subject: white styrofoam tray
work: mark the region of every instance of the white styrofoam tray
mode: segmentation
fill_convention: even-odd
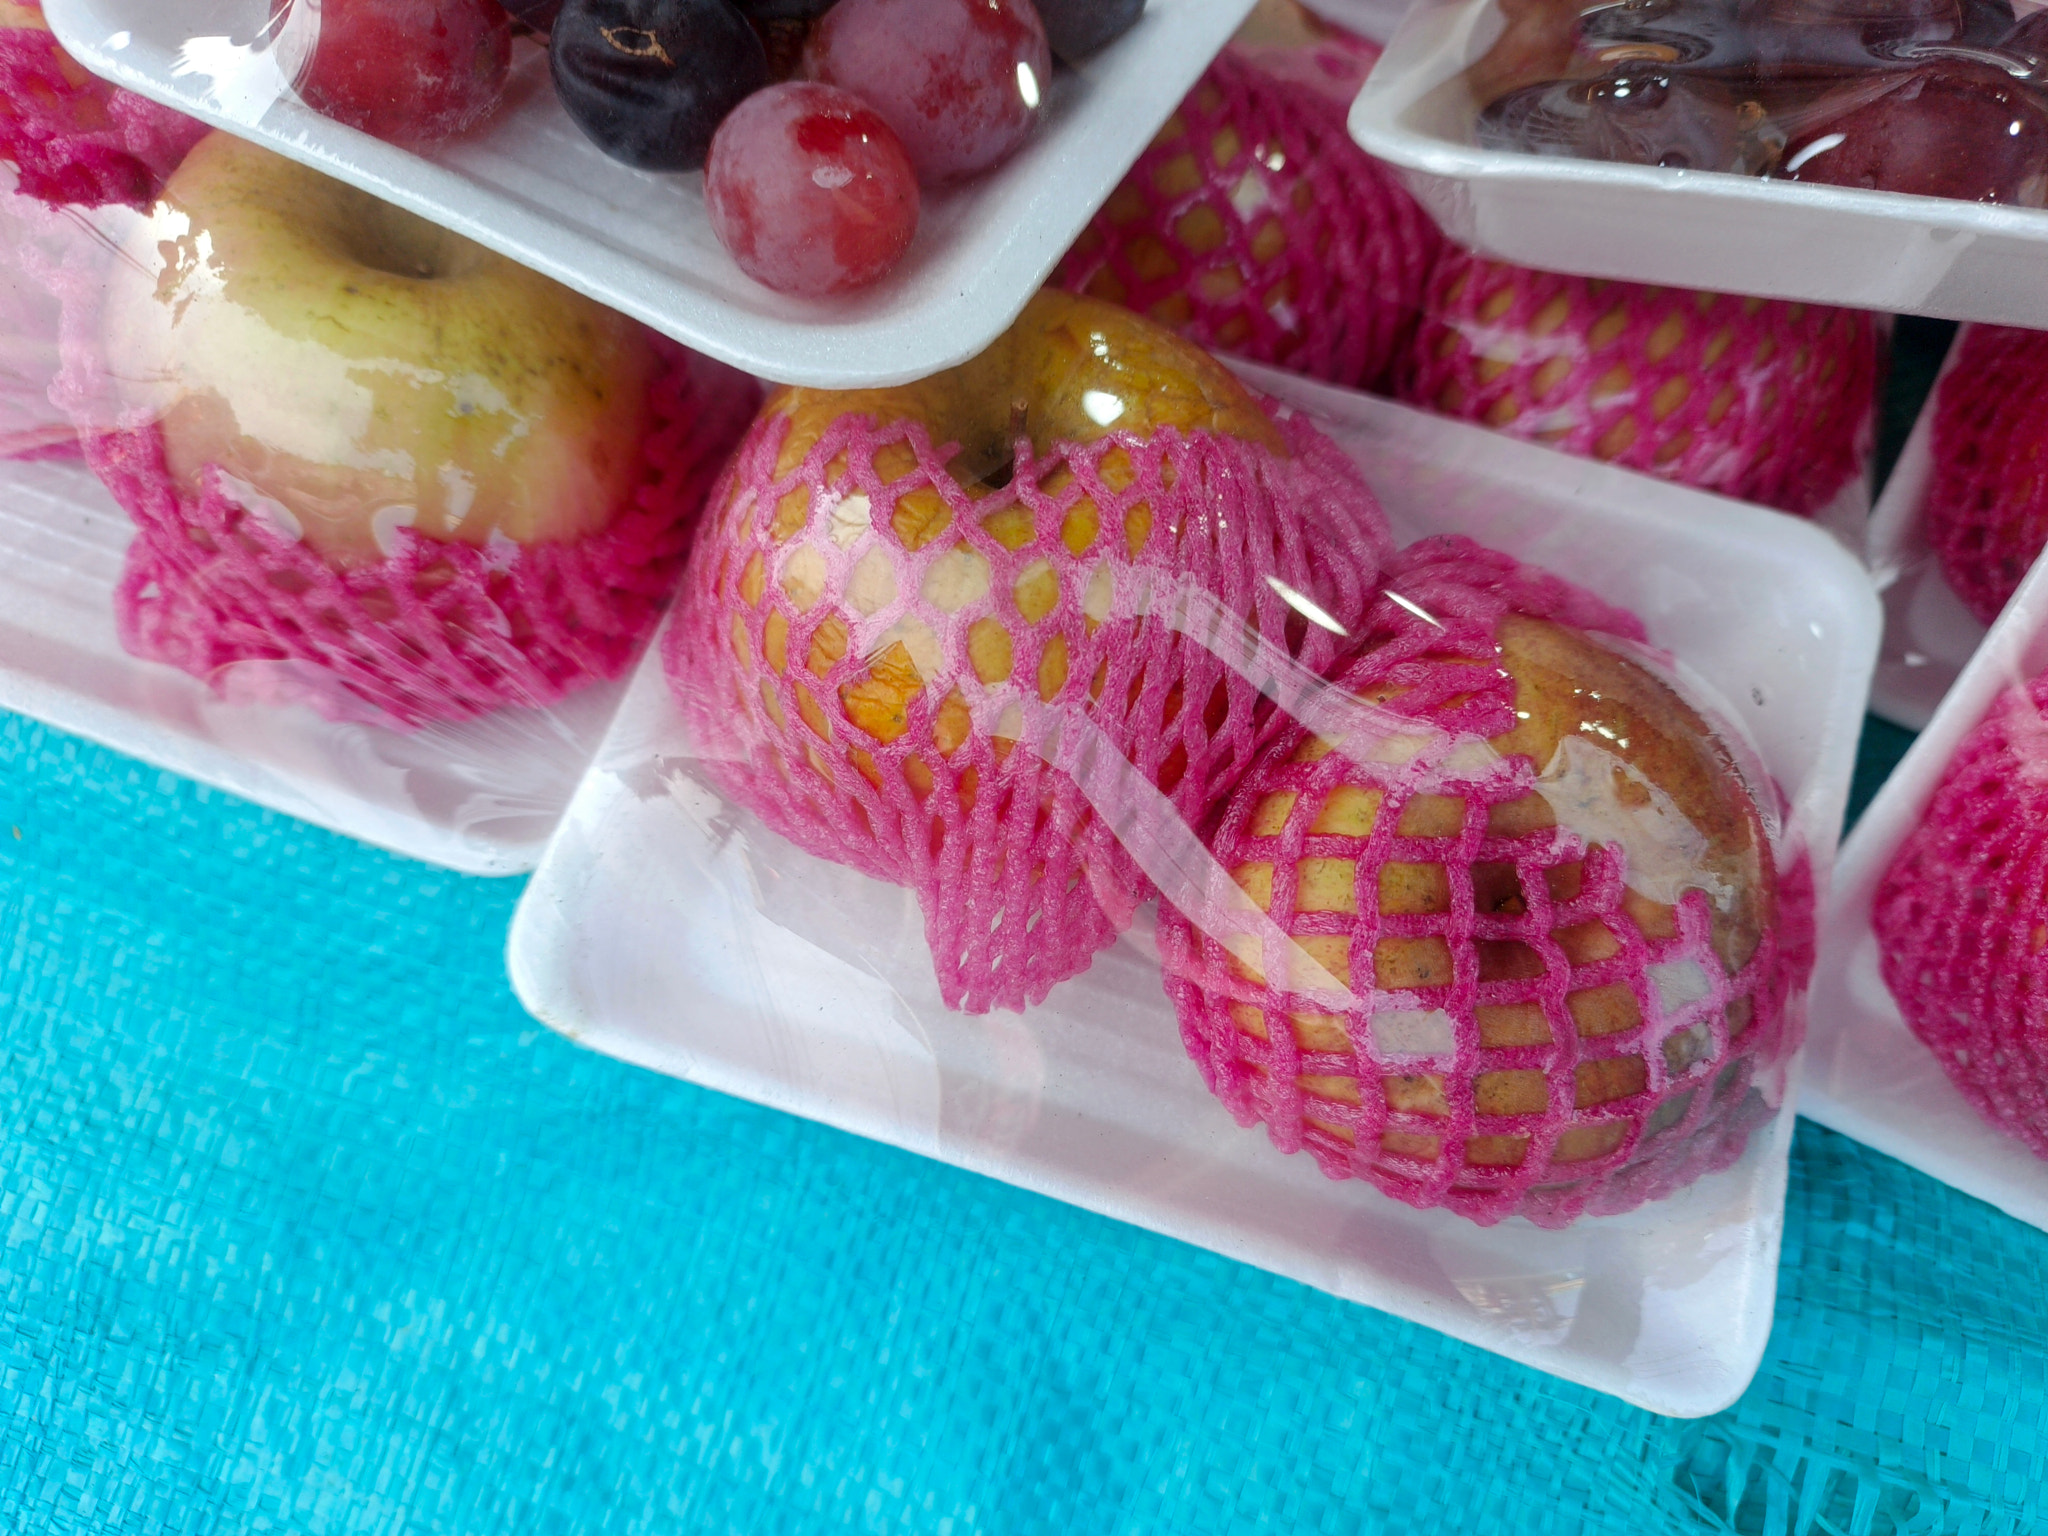
[[[1078,69],[1055,70],[1040,130],[999,170],[959,189],[926,195],[918,237],[898,270],[875,287],[844,298],[809,301],[775,293],[744,276],[716,240],[703,207],[701,174],[654,175],[608,160],[574,124],[556,101],[543,48],[518,42],[508,102],[480,132],[420,157],[320,117],[289,92],[272,51],[254,49],[273,0],[46,0],[45,15],[62,43],[90,69],[136,92],[257,141],[445,225],[716,358],[769,379],[828,387],[895,383],[923,377],[978,353],[1009,324],[1251,7],[1253,0],[1151,0],[1136,29]]]
[[[604,732],[624,686],[617,682],[582,690],[548,710],[504,710],[478,720],[405,734],[370,725],[331,723],[303,705],[227,703],[193,676],[128,656],[117,640],[112,599],[133,525],[89,470],[77,461],[0,462],[0,707],[31,716],[141,759],[340,833],[471,874],[510,874],[531,870]]]
[[[1885,605],[1885,631],[1873,685],[1871,710],[1915,732],[1924,728],[1985,637],[1986,629],[1964,605],[1949,584],[1925,536],[1921,515],[1932,472],[1932,434],[1939,389],[1961,353],[1962,335],[1958,333],[1870,517],[1865,554]]]
[[[1839,876],[1822,925],[1819,962],[1812,996],[1809,1044],[1801,1113],[2048,1231],[2048,1163],[1983,1120],[1943,1071],[1936,1057],[1911,1034],[1882,978],[1870,911],[1876,890],[1902,841],[1917,826],[1960,741],[1979,723],[2004,687],[2024,683],[2048,667],[2048,563],[2038,561],[1921,733],[1864,813],[1844,847]]]
[[[517,912],[508,953],[515,988],[535,1016],[596,1050],[1020,1185],[1262,1266],[1668,1414],[1705,1415],[1733,1401],[1753,1375],[1770,1329],[1792,1114],[1781,1112],[1734,1167],[1636,1213],[1546,1233],[1519,1219],[1485,1230],[1444,1212],[1416,1212],[1359,1183],[1331,1183],[1309,1158],[1280,1156],[1257,1130],[1241,1130],[1209,1096],[1181,1048],[1147,923],[1026,1014],[971,1018],[942,1009],[912,896],[801,853],[722,801],[697,775],[657,658],[649,653]],[[1850,775],[1878,625],[1877,603],[1860,566],[1828,535],[1799,521],[1266,370],[1245,370],[1265,390],[1314,411],[1363,464],[1403,535],[1462,530],[1583,581],[1642,613],[1656,642],[1682,655],[1747,727],[1785,790],[1825,883]]]
[[[1491,255],[1538,268],[1592,276],[1951,318],[2048,327],[2048,211],[1479,148],[1472,130],[1478,107],[1462,77],[1503,30],[1497,0],[1417,0],[1352,108],[1351,133],[1367,151],[1401,168],[1409,185],[1452,239]]]

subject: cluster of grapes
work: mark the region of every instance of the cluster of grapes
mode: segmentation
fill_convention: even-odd
[[[551,75],[565,111],[606,154],[636,168],[667,173],[705,169],[707,209],[718,237],[749,276],[781,292],[818,296],[866,286],[893,269],[916,233],[922,187],[944,186],[988,171],[1012,155],[1037,125],[1054,55],[1072,64],[1134,26],[1145,0],[325,0],[300,93],[316,110],[392,142],[421,146],[463,133],[490,115],[504,92],[515,21],[548,36]]]
[[[2026,206],[2048,206],[2048,12],[2017,20],[2010,0],[1581,0],[1537,0],[1510,9],[1510,28],[1469,76],[1480,102],[1479,136],[1488,145],[1614,161],[1733,172],[1824,184]]]

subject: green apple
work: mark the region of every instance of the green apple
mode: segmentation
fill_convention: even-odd
[[[522,544],[579,539],[603,527],[625,506],[637,479],[656,353],[641,326],[527,269],[364,193],[229,134],[215,132],[192,149],[121,261],[102,319],[104,354],[123,404],[160,422],[171,476],[191,496],[209,465],[240,482],[237,495],[338,564],[367,563],[390,551],[393,529],[407,525],[428,538],[481,545],[501,536]]]

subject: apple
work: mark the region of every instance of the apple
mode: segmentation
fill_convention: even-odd
[[[639,471],[647,395],[658,357],[641,326],[531,271],[370,196],[227,133],[212,133],[188,155],[130,245],[103,319],[104,355],[129,410],[160,423],[169,471],[182,494],[195,498],[209,468],[242,483],[248,499],[338,565],[375,561],[388,551],[396,528],[471,545],[575,541],[604,527],[626,503]]]
[[[1221,906],[1161,909],[1160,953],[1185,1040],[1207,1083],[1242,1124],[1263,1123],[1282,1152],[1307,1151],[1330,1178],[1361,1178],[1416,1208],[1445,1207],[1485,1225],[1517,1213],[1546,1226],[1634,1207],[1733,1159],[1763,1111],[1747,1086],[1760,1063],[1784,1051],[1784,899],[1765,825],[1731,753],[1672,687],[1581,623],[1641,634],[1631,615],[1602,615],[1587,596],[1461,539],[1438,539],[1401,554],[1367,629],[1383,638],[1339,673],[1336,684],[1367,707],[1351,734],[1322,735],[1302,725],[1270,744],[1242,780],[1207,845],[1269,929],[1263,934]]]
[[[1151,886],[1125,839],[1185,842],[1283,716],[1197,636],[1242,645],[1249,626],[1311,674],[1334,663],[1373,586],[1388,538],[1382,513],[1346,456],[1299,417],[1276,421],[1222,366],[1169,332],[1110,304],[1046,292],[982,355],[918,384],[851,391],[784,390],[769,399],[699,530],[663,659],[701,756],[730,796],[805,850],[917,891],[944,999],[966,1011],[1026,1007],[1115,939]]]

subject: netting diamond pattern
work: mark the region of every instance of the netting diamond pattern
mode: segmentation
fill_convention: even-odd
[[[1959,747],[1918,826],[1901,844],[1873,899],[1872,918],[1884,978],[1912,1032],[1936,1055],[1950,1078],[1987,1120],[2048,1159],[2048,1020],[2042,1008],[2048,978],[2048,791],[2040,772],[2048,746],[2048,674],[2021,688],[2008,689]]]
[[[1337,448],[1298,418],[1281,423],[1292,457],[1213,433],[1113,434],[1089,445],[1058,444],[1042,459],[1022,440],[1008,486],[973,494],[947,471],[954,445],[934,445],[922,425],[841,417],[788,473],[775,473],[787,420],[771,413],[738,454],[694,554],[663,654],[696,743],[724,790],[804,849],[917,891],[947,1004],[972,1011],[1034,1003],[1119,933],[1148,886],[1112,828],[1124,817],[1199,821],[1284,723],[1244,678],[1170,622],[1181,592],[1200,591],[1320,672],[1346,643],[1290,608],[1284,589],[1307,594],[1341,628],[1362,616],[1390,541],[1376,502]],[[1099,729],[1164,801],[1093,804],[1057,763],[1082,724]]]
[[[1519,1213],[1545,1226],[1635,1208],[1735,1159],[1774,1103],[1752,1080],[1796,1047],[1785,942],[1773,931],[1733,977],[1714,949],[1707,898],[1695,888],[1679,900],[1670,935],[1649,938],[1626,909],[1626,853],[1515,815],[1536,789],[1536,764],[1482,747],[1514,725],[1514,687],[1493,661],[1496,625],[1511,612],[1640,635],[1640,627],[1553,583],[1548,592],[1505,560],[1458,540],[1405,551],[1388,582],[1407,602],[1382,599],[1368,628],[1389,638],[1340,675],[1344,688],[1387,705],[1415,735],[1355,743],[1348,753],[1301,730],[1279,742],[1238,788],[1210,847],[1297,947],[1352,989],[1349,1003],[1276,982],[1294,956],[1227,945],[1173,910],[1161,913],[1161,953],[1187,1045],[1209,1085],[1243,1124],[1262,1122],[1281,1151],[1308,1151],[1331,1177],[1359,1177],[1416,1206],[1444,1205],[1482,1223]],[[1798,876],[1784,881],[1779,900],[1795,935],[1809,922],[1810,891]],[[1659,977],[1688,976],[1668,997]]]

